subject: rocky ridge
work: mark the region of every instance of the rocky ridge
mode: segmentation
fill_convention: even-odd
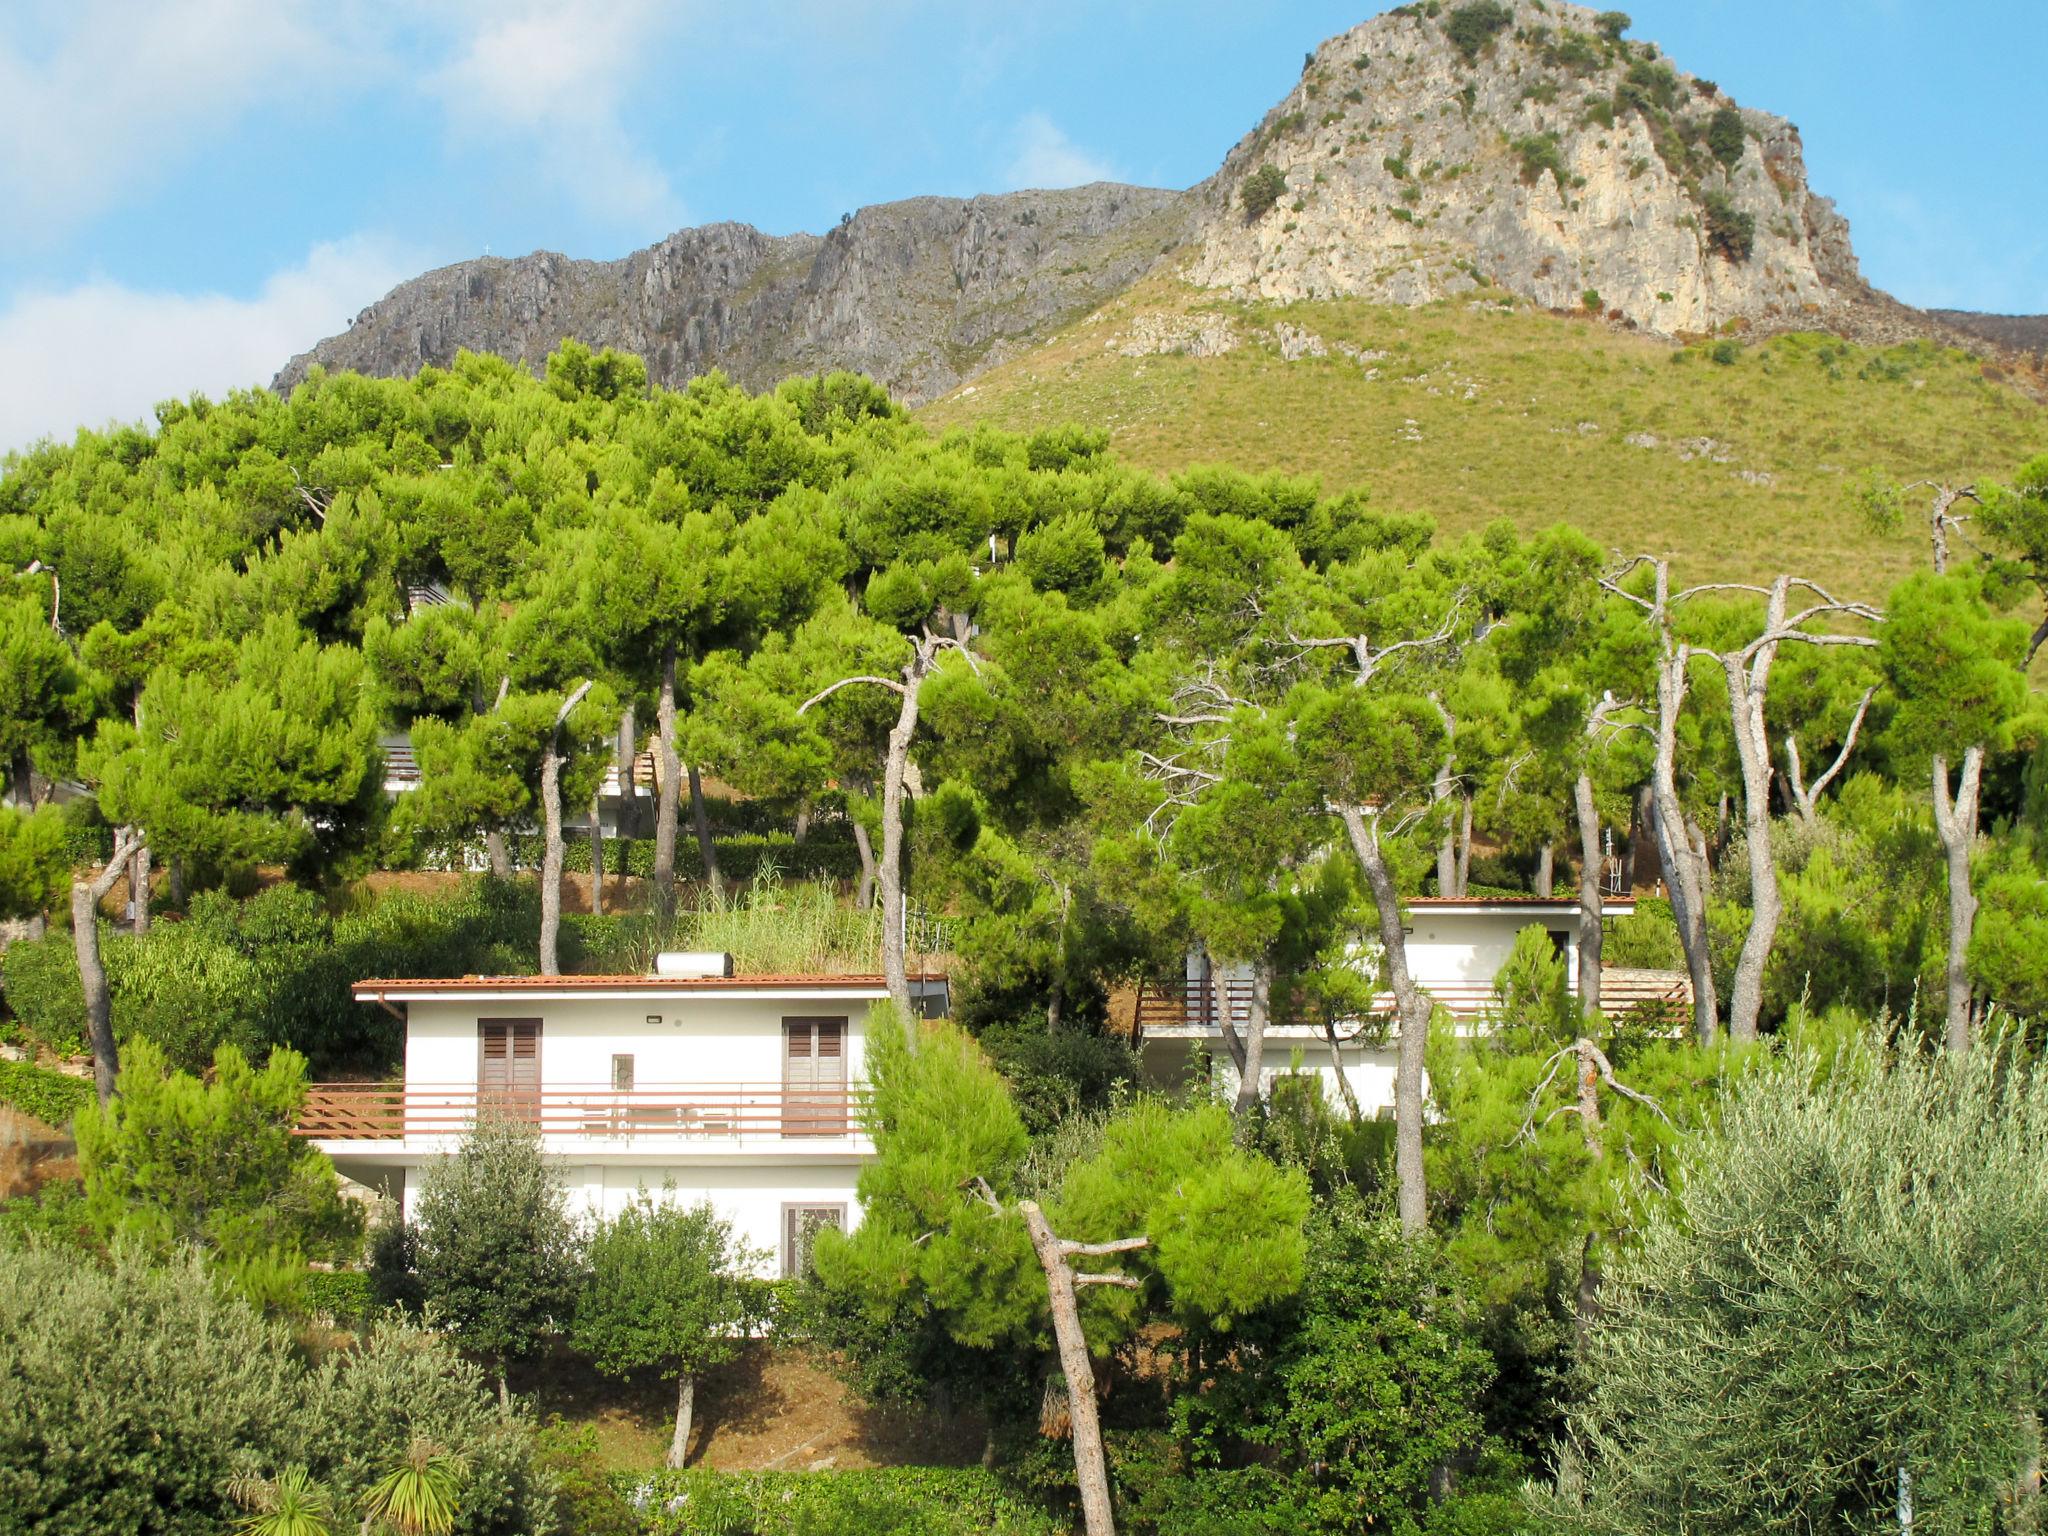
[[[640,354],[656,381],[673,385],[716,367],[757,390],[792,374],[844,367],[869,373],[907,401],[929,400],[1092,309],[1124,288],[1185,239],[1189,201],[1184,193],[1101,183],[1079,188],[961,199],[919,198],[861,209],[826,235],[769,236],[745,224],[723,223],[686,229],[617,261],[575,260],[552,252],[460,262],[407,282],[357,316],[348,330],[294,359],[277,376],[276,387],[289,390],[314,365],[389,376],[449,362],[460,347],[496,352],[537,368],[564,336]]]
[[[1783,118],[1741,106],[1603,13],[1553,0],[1425,0],[1382,15],[1326,42],[1307,58],[1300,81],[1206,181],[1185,193],[1110,184],[965,199],[919,198],[859,210],[826,235],[771,236],[735,222],[690,228],[615,262],[576,261],[553,253],[456,263],[404,284],[277,375],[286,390],[316,365],[390,375],[450,361],[459,347],[493,351],[536,367],[564,336],[639,353],[664,385],[719,367],[751,388],[831,367],[866,371],[911,405],[929,401],[1051,336],[1161,267],[1245,301],[1354,297],[1410,306],[1445,297],[1516,298],[1664,335],[1819,328],[1881,342],[1929,335],[1982,349],[2026,347],[2044,321],[1923,314],[1871,288],[1861,277],[1844,218],[1808,187],[1799,132]],[[1160,334],[1133,334],[1131,352],[1229,350],[1230,328],[1162,317]]]

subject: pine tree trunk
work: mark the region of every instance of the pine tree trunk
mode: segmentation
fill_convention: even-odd
[[[693,763],[686,769],[691,797],[693,826],[700,857],[711,892],[715,899],[723,899],[724,884],[717,860],[716,846],[712,836],[703,792],[699,767]]]
[[[867,826],[856,818],[853,822],[853,835],[860,858],[861,868],[856,898],[856,907],[861,910],[868,910],[873,904],[877,876],[875,855]]]
[[[102,1107],[113,1099],[119,1068],[118,1051],[111,1027],[111,997],[100,944],[97,906],[120,878],[137,845],[137,839],[125,830],[117,836],[113,853],[104,869],[92,879],[74,878],[71,899],[74,945],[93,1060],[98,1099]]]
[[[1427,1196],[1422,1144],[1424,1067],[1431,1003],[1416,985],[1407,963],[1404,931],[1397,890],[1373,829],[1368,827],[1363,812],[1347,806],[1341,814],[1351,846],[1365,874],[1377,911],[1377,920],[1391,988],[1395,996],[1399,1034],[1395,1080],[1397,1205],[1404,1235],[1420,1236],[1427,1228]]]
[[[629,704],[622,709],[615,749],[619,795],[615,827],[616,835],[623,839],[640,835],[636,797],[635,758],[636,733],[633,707]]]
[[[604,841],[601,823],[601,796],[593,792],[590,808],[591,881],[590,908],[592,915],[601,916],[603,912],[603,887],[605,874]],[[626,802],[621,799],[622,808]]]
[[[1100,1428],[1092,1365],[1079,1317],[1073,1276],[1057,1240],[1035,1201],[1020,1202],[1032,1244],[1047,1278],[1049,1302],[1062,1372],[1067,1382],[1073,1451],[1086,1536],[1114,1536],[1114,1522]]]
[[[667,1455],[666,1464],[671,1469],[682,1469],[686,1464],[694,1411],[694,1375],[684,1372],[679,1379],[677,1405],[672,1441]]]
[[[918,723],[919,693],[928,664],[922,650],[907,670],[899,718],[889,733],[882,799],[882,848],[878,867],[882,908],[884,973],[890,996],[904,1019],[913,1050],[917,1040],[907,973],[904,938],[906,893],[904,886],[904,785],[910,746]]]
[[[509,1416],[511,1409],[509,1386],[505,1364],[501,1359],[497,1364],[496,1383],[501,1415]]]
[[[1462,807],[1459,825],[1455,866],[1456,896],[1463,898],[1468,893],[1473,821],[1473,807],[1471,797],[1462,795]]]
[[[541,761],[541,791],[544,839],[540,884],[541,910],[539,944],[539,973],[545,976],[559,975],[558,946],[560,922],[562,869],[564,861],[560,785],[562,759],[558,752],[559,730],[552,733]]]
[[[187,896],[184,860],[178,856],[169,859],[167,882],[167,901],[173,912],[184,912],[187,905]]]
[[[1574,784],[1574,802],[1580,842],[1578,967],[1579,995],[1583,1012],[1599,1013],[1602,1003],[1603,896],[1600,881],[1600,851],[1598,814],[1591,775],[1582,771]]]
[[[1975,1031],[1967,953],[1978,905],[1971,882],[1970,857],[1976,833],[1983,748],[1973,745],[1965,750],[1959,783],[1951,794],[1948,760],[1937,755],[1931,764],[1936,831],[1944,849],[1949,901],[1948,948],[1946,971],[1946,1045],[1952,1052],[1969,1050]]]
[[[1699,1044],[1711,1044],[1719,1029],[1718,1000],[1712,972],[1705,917],[1702,861],[1691,845],[1687,821],[1676,789],[1675,770],[1677,720],[1685,692],[1684,656],[1679,652],[1658,660],[1658,720],[1652,784],[1653,821],[1658,851],[1694,993],[1694,1026]]]
[[[1765,711],[1769,675],[1777,649],[1775,641],[1760,644],[1745,665],[1740,652],[1722,657],[1742,780],[1746,850],[1751,886],[1751,919],[1736,966],[1731,995],[1729,1030],[1732,1039],[1754,1042],[1759,1033],[1764,975],[1780,920],[1781,899],[1776,876],[1770,802],[1772,774]],[[1784,624],[1789,580],[1781,575],[1774,581],[1766,607],[1765,635],[1777,632]]]
[[[1555,854],[1553,844],[1546,840],[1539,849],[1534,879],[1534,894],[1540,898],[1551,899],[1554,893],[1554,868]]]
[[[501,881],[510,881],[513,871],[507,838],[502,831],[493,829],[485,833],[485,843],[488,860],[493,877]]]
[[[151,851],[145,842],[132,856],[129,868],[129,885],[133,916],[133,933],[144,936],[150,931],[152,916],[151,905],[153,894],[153,860]]]
[[[676,910],[675,855],[678,828],[681,767],[675,744],[676,720],[676,652],[673,643],[664,649],[658,699],[655,747],[658,763],[656,798],[655,844],[651,871],[655,911],[667,917]]]
[[[800,846],[805,842],[809,834],[813,817],[813,808],[811,798],[805,795],[798,803],[793,831],[793,843]]]
[[[1232,1112],[1241,1120],[1255,1113],[1262,1100],[1263,1053],[1270,1011],[1271,966],[1268,958],[1262,957],[1251,967],[1250,992],[1238,1087]]]

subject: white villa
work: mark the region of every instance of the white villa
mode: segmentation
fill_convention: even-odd
[[[875,1147],[857,1119],[868,1008],[888,995],[881,976],[734,976],[728,955],[660,955],[654,975],[364,980],[353,988],[357,1001],[387,1009],[405,1025],[403,1081],[396,1084],[318,1084],[311,1089],[298,1129],[328,1152],[341,1173],[416,1210],[420,1168],[453,1150],[483,1105],[530,1120],[565,1173],[573,1207],[588,1215],[613,1215],[641,1189],[714,1204],[744,1241],[768,1254],[763,1273],[794,1273],[806,1266],[813,1231],[857,1224],[856,1178]],[[1576,992],[1579,909],[1571,900],[1418,898],[1410,902],[1410,964],[1419,983],[1460,1022],[1476,1022],[1492,1005],[1493,979],[1523,928],[1540,923],[1561,948]],[[1183,1081],[1199,1048],[1233,1092],[1236,1081],[1218,1029],[1225,1010],[1241,1023],[1250,995],[1246,976],[1206,972],[1197,955],[1180,991],[1141,990],[1133,1024],[1145,1070],[1158,1083]],[[1391,1114],[1394,1046],[1348,1022],[1337,1027],[1343,1069],[1365,1114]],[[1322,1027],[1288,1018],[1278,1005],[1264,1047],[1266,1080],[1291,1070],[1296,1055],[1334,1091],[1337,1065]],[[1683,978],[1606,971],[1602,1002],[1610,1009],[1675,997]],[[944,1012],[946,982],[928,977],[912,983],[922,1009]],[[1616,898],[1606,912],[1625,915],[1634,903]]]
[[[1578,947],[1582,915],[1577,900],[1525,897],[1423,898],[1408,899],[1407,958],[1415,982],[1462,1026],[1476,1026],[1495,1004],[1494,980],[1524,928],[1541,925],[1564,960],[1570,993],[1581,996]],[[1221,1023],[1226,1017],[1241,1031],[1250,1011],[1251,977],[1246,967],[1212,969],[1200,950],[1190,953],[1179,993],[1143,988],[1136,1008],[1140,1053],[1148,1076],[1161,1084],[1183,1082],[1203,1056],[1229,1093],[1237,1090],[1237,1072],[1222,1039]],[[1398,1045],[1391,1033],[1344,1020],[1331,1027],[1291,1017],[1283,998],[1272,998],[1262,1060],[1262,1092],[1269,1091],[1274,1079],[1297,1070],[1319,1074],[1332,1101],[1340,1098],[1335,1078],[1340,1066],[1363,1114],[1391,1116]],[[1661,973],[1609,969],[1602,971],[1602,1007],[1611,1014],[1643,1002],[1664,1003],[1690,999],[1683,977]],[[1610,896],[1602,904],[1606,918],[1632,914],[1633,899]],[[1395,1008],[1391,992],[1375,996],[1373,1013],[1391,1019]]]
[[[590,1215],[613,1215],[640,1190],[711,1201],[743,1240],[771,1255],[765,1271],[788,1274],[804,1264],[812,1230],[856,1223],[855,1180],[874,1147],[857,1122],[852,1092],[864,1073],[866,1012],[888,994],[880,976],[734,976],[724,955],[663,955],[652,976],[540,976],[367,980],[354,986],[356,1000],[387,1008],[405,1023],[404,1076],[398,1085],[314,1084],[301,1118],[300,1133],[316,1139],[344,1176],[385,1193],[414,1214],[421,1166],[453,1150],[483,1105],[530,1120],[564,1170],[573,1208]],[[913,984],[928,1006],[944,994],[942,981]]]

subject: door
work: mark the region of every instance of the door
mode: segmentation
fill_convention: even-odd
[[[843,1135],[847,1129],[847,1099],[844,1049],[846,1026],[845,1018],[788,1018],[783,1021],[785,1039],[783,1085],[782,1134],[787,1135]]]
[[[540,1111],[540,1019],[480,1019],[479,1024],[479,1108],[537,1125]]]

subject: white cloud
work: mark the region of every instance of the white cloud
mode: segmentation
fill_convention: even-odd
[[[24,0],[0,37],[0,194],[9,210],[0,245],[20,247],[51,236],[182,161],[196,145],[264,103],[302,94],[313,84],[333,78],[345,51],[307,19],[314,14],[308,0],[39,0]]]
[[[1007,189],[1036,188],[1040,189],[1067,188],[1097,181],[1120,179],[1110,163],[1078,147],[1045,113],[1032,112],[1020,120],[1014,133],[1015,153],[1003,175]]]
[[[97,280],[64,291],[19,294],[0,315],[0,352],[10,363],[0,374],[0,453],[46,435],[66,440],[76,428],[146,418],[157,402],[198,391],[217,397],[232,387],[266,384],[284,361],[344,327],[361,308],[422,267],[421,259],[381,240],[361,236],[314,246],[303,263],[273,274],[254,297],[150,292]]]
[[[635,142],[625,125],[626,102],[672,19],[666,9],[641,0],[531,0],[523,6],[492,6],[476,14],[450,62],[428,78],[428,89],[442,101],[457,132],[488,142],[516,137],[540,174],[597,216],[638,231],[672,227],[681,220],[680,206],[664,170]]]

